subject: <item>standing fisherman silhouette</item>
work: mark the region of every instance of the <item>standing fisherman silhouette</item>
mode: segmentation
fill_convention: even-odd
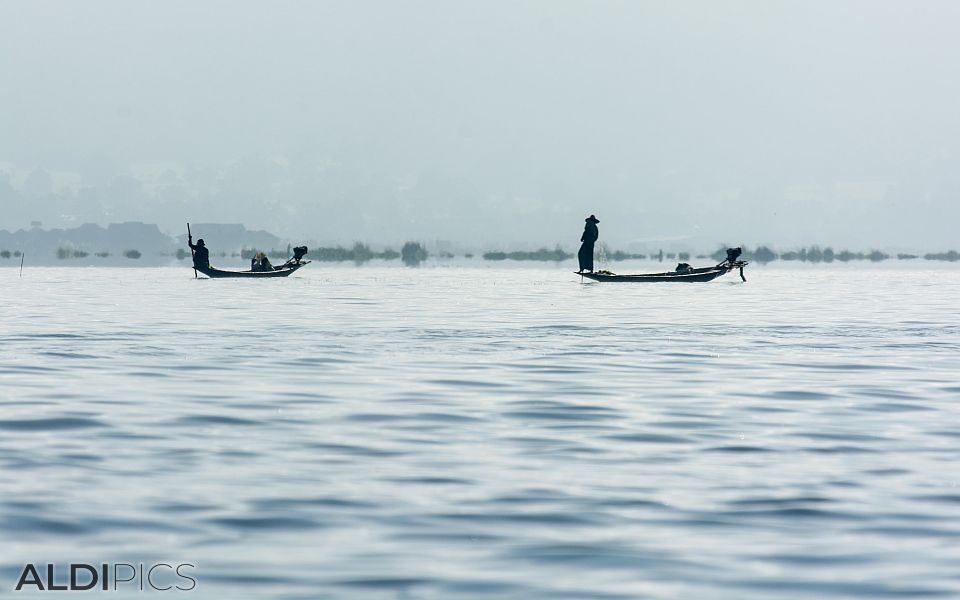
[[[581,239],[582,244],[578,252],[579,270],[579,274],[586,270],[593,273],[593,265],[594,245],[600,235],[596,224],[600,222],[592,214],[585,220],[586,224]]]
[[[193,260],[195,268],[203,270],[210,268],[209,259],[209,251],[207,248],[203,239],[198,239],[197,245],[192,243],[192,235],[188,234],[188,245],[194,252]]]

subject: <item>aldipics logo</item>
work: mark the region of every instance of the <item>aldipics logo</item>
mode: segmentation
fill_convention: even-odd
[[[98,566],[82,563],[72,563],[59,568],[53,563],[42,565],[26,564],[21,573],[14,591],[87,591],[91,590],[106,591],[190,591],[196,588],[197,581],[191,574],[196,565],[189,563],[172,564],[159,562],[153,564],[103,563]]]

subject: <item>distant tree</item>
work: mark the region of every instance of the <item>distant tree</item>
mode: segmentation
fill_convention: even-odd
[[[123,255],[130,259],[138,259],[142,256],[139,250],[134,249],[124,251]]]
[[[355,262],[360,263],[368,261],[374,257],[374,253],[370,250],[369,246],[360,242],[356,242],[352,249],[352,260]]]
[[[765,264],[773,261],[777,259],[777,254],[768,247],[766,246],[759,246],[751,255],[753,259],[762,264]]]
[[[401,258],[405,265],[412,266],[416,266],[428,258],[428,252],[419,242],[406,242],[401,250]]]
[[[0,252],[0,257],[1,257],[5,259],[9,259],[11,256],[11,252],[8,250],[3,250],[1,251]]]

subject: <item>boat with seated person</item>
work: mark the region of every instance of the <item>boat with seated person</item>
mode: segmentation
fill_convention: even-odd
[[[302,259],[307,254],[308,250],[306,246],[301,246],[294,249],[294,256],[286,261],[283,265],[275,266],[268,270],[248,270],[242,271],[218,269],[208,265],[199,265],[195,266],[196,270],[210,278],[268,278],[287,277],[312,261]]]

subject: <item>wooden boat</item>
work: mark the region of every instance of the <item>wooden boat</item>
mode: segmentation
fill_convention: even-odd
[[[210,278],[269,278],[286,277],[293,273],[302,267],[312,262],[308,260],[297,263],[287,264],[276,268],[272,271],[252,271],[248,270],[244,271],[222,270],[211,267],[203,268],[197,268],[196,270]]]
[[[743,269],[748,263],[744,261],[735,261],[730,263],[726,262],[711,267],[669,272],[646,274],[627,274],[621,275],[606,271],[574,273],[592,280],[600,282],[704,282],[709,282],[737,268],[743,281],[747,281],[743,274]]]

